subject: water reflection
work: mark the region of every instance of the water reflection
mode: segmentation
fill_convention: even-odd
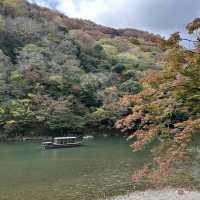
[[[45,151],[39,148],[38,144],[26,144],[0,145],[0,189],[1,199],[10,200],[19,200],[23,199],[36,200],[34,199],[41,200],[45,199],[52,200],[76,200],[94,200],[104,196],[105,194],[112,195],[119,193],[128,191],[131,186],[131,176],[133,172],[133,165],[136,169],[146,158],[146,156],[143,157],[134,155],[125,140],[121,138],[101,138],[89,141],[88,141],[87,145],[79,148],[48,150]]]

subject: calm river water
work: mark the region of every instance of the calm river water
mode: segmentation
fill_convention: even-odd
[[[126,140],[118,137],[106,138],[100,138],[89,141],[82,147],[68,149],[48,150],[40,150],[40,144],[29,143],[9,144],[0,144],[0,199],[3,200],[95,200],[103,197],[106,195],[116,195],[128,191],[131,185],[131,176],[134,170],[146,158],[133,154]]]

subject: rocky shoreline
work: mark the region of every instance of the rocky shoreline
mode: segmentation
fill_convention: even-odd
[[[108,200],[199,200],[200,198],[200,192],[196,191],[174,190],[176,189],[165,189],[163,190],[149,190],[142,192],[137,192],[131,193],[125,196],[121,196],[105,199]]]

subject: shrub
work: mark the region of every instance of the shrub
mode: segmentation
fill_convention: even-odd
[[[118,73],[120,73],[124,71],[125,70],[125,66],[124,65],[119,63],[120,64],[116,64],[113,68],[112,66],[112,71]]]
[[[123,75],[126,80],[132,79],[136,79],[136,77],[138,72],[135,70],[128,70],[124,72]]]
[[[119,88],[120,90],[126,93],[135,94],[139,93],[142,89],[142,86],[137,82],[131,79],[131,80],[126,81],[121,84]]]

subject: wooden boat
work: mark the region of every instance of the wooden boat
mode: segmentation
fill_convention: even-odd
[[[46,149],[53,149],[62,148],[77,147],[82,145],[83,143],[83,142],[82,138],[78,137],[57,137],[53,139],[53,142],[43,142],[41,146]]]

